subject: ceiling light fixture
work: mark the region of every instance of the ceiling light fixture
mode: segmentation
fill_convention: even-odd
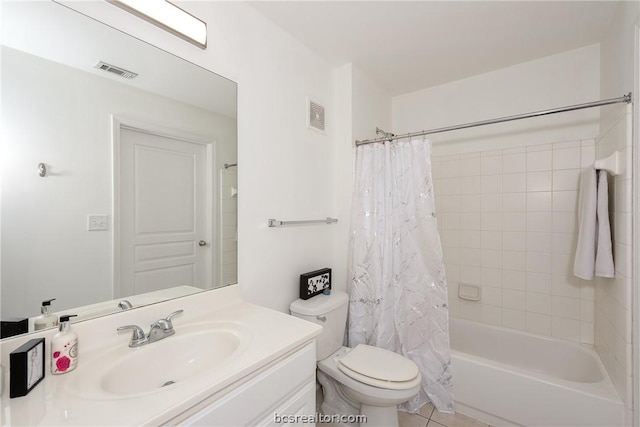
[[[125,10],[185,40],[194,44],[202,49],[206,49],[207,41],[207,26],[205,22],[199,19],[172,3],[166,0],[107,0],[108,2]]]

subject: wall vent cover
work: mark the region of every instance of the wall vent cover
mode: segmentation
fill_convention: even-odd
[[[307,103],[308,107],[307,122],[307,127],[325,134],[325,108],[315,101],[309,98]]]
[[[138,76],[138,74],[124,69],[101,61],[96,64],[94,68],[109,72],[119,76],[120,77],[128,79],[132,79]]]

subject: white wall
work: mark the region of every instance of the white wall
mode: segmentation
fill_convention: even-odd
[[[632,157],[638,153],[632,153],[631,126],[631,109],[621,104],[603,109],[601,120],[601,134],[596,143],[598,158],[606,157],[615,150],[620,150],[622,163],[625,167],[625,173],[610,180],[610,214],[614,243],[615,279],[600,279],[596,282],[595,303],[595,345],[626,407],[626,425],[633,425],[633,398],[632,303],[633,296],[632,249],[632,182],[636,171],[632,170]],[[634,90],[634,58],[638,57],[635,28],[639,24],[640,6],[638,2],[620,2],[611,21],[609,29],[601,44],[601,98],[617,97]],[[639,98],[637,88],[633,98],[637,107]]]
[[[377,126],[390,132],[391,124],[391,97],[356,66],[352,64],[345,64],[334,71],[335,84],[336,118],[336,144],[334,160],[335,168],[334,180],[336,211],[341,221],[337,224],[338,234],[334,248],[335,259],[334,263],[336,267],[334,275],[340,285],[346,284],[348,288],[351,279],[348,273],[349,253],[349,242],[351,219],[351,207],[353,188],[355,153],[355,140],[377,137],[375,131]]]
[[[598,134],[599,116],[597,108],[522,121],[433,135],[434,180],[448,281],[452,315],[585,343],[593,343],[593,284],[571,278],[573,246],[575,238],[575,210],[579,168],[594,162],[594,139]],[[392,98],[393,131],[399,133],[441,127],[575,104],[599,99],[599,45],[594,45]],[[462,301],[456,296],[459,281],[483,286],[483,299],[479,302]]]
[[[165,98],[104,78],[8,48],[2,47],[3,150],[9,162],[3,162],[2,244],[4,248],[2,262],[2,314],[9,316],[33,316],[39,314],[39,301],[57,297],[53,307],[57,311],[113,299],[113,261],[112,232],[87,231],[87,214],[112,215],[112,169],[111,114],[127,115],[136,119],[209,137],[218,142],[219,163],[234,161],[236,132],[235,120]],[[44,179],[38,176],[34,167],[40,162],[48,163],[49,173]]]
[[[239,281],[247,300],[286,312],[290,303],[299,296],[299,274],[324,267],[335,267],[333,252],[339,229],[328,225],[267,229],[267,219],[274,218],[285,220],[312,219],[336,216],[336,197],[333,185],[335,113],[333,109],[333,70],[323,60],[248,5],[240,2],[180,2],[180,6],[208,23],[208,49],[201,50],[104,2],[70,2],[72,7],[159,47],[238,82],[238,137]],[[308,95],[326,107],[327,133],[321,134],[306,128],[306,99]],[[345,284],[335,283],[338,288]]]

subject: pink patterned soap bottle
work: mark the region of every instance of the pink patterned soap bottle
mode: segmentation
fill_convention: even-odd
[[[53,338],[51,346],[51,372],[55,375],[63,374],[71,371],[76,368],[78,355],[78,338],[76,333],[71,330],[69,319],[77,315],[60,315],[59,332]]]

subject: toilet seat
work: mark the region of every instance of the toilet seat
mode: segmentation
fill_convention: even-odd
[[[371,346],[360,344],[338,360],[337,366],[340,371],[355,380],[371,386],[388,389],[399,390],[410,388],[420,381],[420,376],[417,366],[410,360],[400,355],[387,350]]]

